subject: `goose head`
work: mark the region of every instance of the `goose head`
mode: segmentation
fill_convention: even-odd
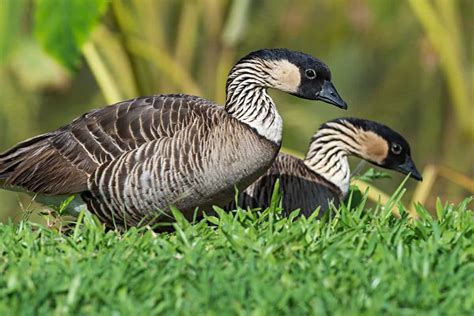
[[[347,109],[347,104],[341,97],[337,91],[331,80],[331,73],[328,66],[320,60],[310,55],[300,52],[283,49],[262,49],[251,53],[241,59],[234,67],[230,75],[230,79],[232,79],[232,73],[244,66],[251,68],[259,68],[259,79],[265,88],[274,88],[291,94],[301,98],[313,100],[319,100],[336,106],[343,109]]]
[[[411,156],[411,150],[409,144],[403,136],[385,125],[372,121],[352,118],[343,119],[359,131],[354,135],[359,146],[356,154],[376,165],[380,167],[397,171],[410,176],[416,180],[421,181],[422,177],[415,164]]]

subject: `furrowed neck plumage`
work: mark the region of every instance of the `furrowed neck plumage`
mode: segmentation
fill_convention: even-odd
[[[225,107],[227,112],[236,119],[246,124],[257,131],[258,134],[279,145],[281,144],[283,123],[281,118],[272,99],[266,90],[273,85],[268,81],[272,79],[268,72],[268,66],[263,60],[253,60],[251,59],[235,65],[231,72],[227,81],[226,90],[226,102]]]
[[[363,156],[363,149],[360,140],[360,131],[355,127],[346,121],[335,121],[324,124],[312,138],[308,152],[304,161],[308,168],[319,174],[339,188],[345,197],[349,189],[350,173],[350,169],[347,157],[349,155]]]

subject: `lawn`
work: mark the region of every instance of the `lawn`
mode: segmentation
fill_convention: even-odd
[[[277,204],[262,212],[238,210],[230,214],[221,212],[192,226],[177,213],[176,233],[157,234],[148,229],[131,229],[124,233],[106,231],[90,216],[86,215],[66,233],[27,222],[0,225],[0,315],[21,314],[88,314],[141,315],[154,314],[215,315],[238,314],[264,315],[287,314],[347,315],[351,314],[380,315],[384,313],[400,315],[422,315],[471,314],[474,308],[474,218],[469,208],[470,198],[457,205],[437,203],[436,211],[439,220],[434,220],[422,206],[418,207],[421,219],[413,222],[402,208],[402,219],[397,219],[381,208],[371,209],[363,202],[356,208],[341,207],[332,218],[280,218]]]

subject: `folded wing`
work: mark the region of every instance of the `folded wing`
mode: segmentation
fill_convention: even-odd
[[[147,143],[152,142],[163,137],[172,137],[178,132],[190,124],[197,115],[202,115],[209,111],[215,111],[216,107],[212,102],[196,97],[184,95],[164,95],[160,96],[144,97],[122,102],[100,109],[91,111],[78,118],[71,123],[55,131],[35,137],[20,143],[0,155],[0,183],[8,187],[18,187],[32,192],[56,195],[77,193],[87,190],[87,182],[91,174],[104,163],[109,162]]]

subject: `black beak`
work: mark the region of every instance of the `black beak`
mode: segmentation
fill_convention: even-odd
[[[317,94],[317,99],[336,106],[342,109],[347,109],[347,103],[341,98],[333,84],[329,81],[325,80],[322,87],[321,91]]]
[[[404,164],[403,164],[398,167],[398,171],[402,172],[404,174],[409,174],[410,172],[411,177],[419,181],[421,181],[423,180],[421,175],[417,169],[414,163],[410,157],[407,157],[407,158]]]

